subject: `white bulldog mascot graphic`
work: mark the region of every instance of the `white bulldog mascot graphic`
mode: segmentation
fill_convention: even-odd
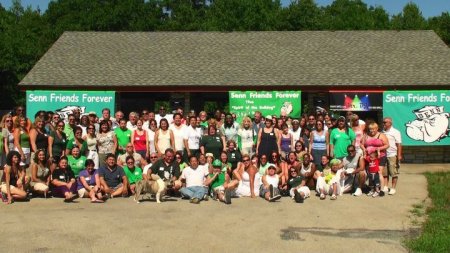
[[[438,141],[448,136],[449,130],[449,120],[450,114],[444,111],[444,106],[424,106],[423,108],[412,111],[416,115],[416,119],[410,122],[406,123],[406,134],[411,138],[418,141],[423,141],[427,143],[430,143]]]
[[[60,117],[62,120],[66,120],[67,119],[69,115],[73,113],[73,110],[77,109],[80,110],[80,115],[84,115],[86,107],[83,106],[69,105],[62,108],[55,110],[56,113],[60,115]]]
[[[283,112],[287,114],[285,115],[289,115],[293,110],[293,106],[291,102],[284,102],[280,110],[281,113],[283,113]]]

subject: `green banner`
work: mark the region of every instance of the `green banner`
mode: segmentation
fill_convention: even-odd
[[[419,146],[424,145],[428,146],[435,145],[450,145],[449,129],[450,101],[450,91],[446,90],[434,90],[432,91],[386,91],[383,95],[383,113],[384,117],[390,116],[393,120],[393,126],[402,133],[402,145]]]
[[[103,108],[109,108],[111,111],[111,115],[114,115],[115,101],[115,91],[58,91],[36,90],[30,90],[26,92],[26,101],[27,117],[34,121],[34,116],[36,112],[40,110],[57,112],[64,120],[75,109],[79,109],[82,115],[87,114],[92,111],[95,111],[100,118],[101,116],[101,112]]]
[[[253,117],[255,111],[260,111],[263,116],[272,115],[280,116],[283,111],[287,116],[299,118],[301,114],[301,91],[229,91],[230,112],[236,113],[239,122],[241,121],[242,117],[247,116]]]

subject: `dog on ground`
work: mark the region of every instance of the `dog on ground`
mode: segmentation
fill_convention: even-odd
[[[141,180],[137,182],[136,181],[135,195],[134,200],[138,203],[140,203],[140,198],[142,194],[147,194],[156,195],[156,200],[158,204],[161,203],[161,200],[166,191],[167,188],[165,183],[158,175],[154,174],[152,174],[149,179],[150,180]]]

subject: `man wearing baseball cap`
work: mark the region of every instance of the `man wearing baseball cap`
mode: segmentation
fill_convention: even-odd
[[[212,191],[213,197],[214,198],[226,204],[231,204],[232,189],[236,187],[238,183],[236,180],[231,181],[229,175],[224,170],[222,173],[222,162],[217,159],[212,162],[213,172],[209,174],[205,182],[205,186],[210,186]]]

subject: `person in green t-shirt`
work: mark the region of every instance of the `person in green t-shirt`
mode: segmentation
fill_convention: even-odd
[[[78,126],[77,125],[74,129],[74,138],[68,141],[67,143],[66,150],[66,154],[71,154],[71,151],[74,146],[78,146],[80,149],[80,153],[82,156],[86,156],[87,154],[87,142],[82,137],[82,128]]]
[[[118,148],[117,146],[117,155],[120,155],[125,153],[127,144],[130,143],[131,139],[131,130],[128,129],[126,125],[127,123],[126,119],[121,119],[119,122],[119,127],[114,129],[115,134],[116,134]]]
[[[213,169],[213,173],[210,173],[205,183],[206,186],[210,186],[211,192],[214,198],[226,204],[231,204],[231,198],[233,191],[237,186],[239,182],[236,180],[230,180],[230,178],[226,171],[222,171],[222,162],[217,159],[212,163]]]
[[[345,117],[342,116],[338,118],[337,128],[332,129],[330,136],[330,156],[338,159],[342,159],[348,155],[347,151],[347,147],[352,144],[353,146],[355,143],[356,135],[352,129],[346,124]]]
[[[126,166],[122,167],[128,180],[129,188],[131,194],[135,194],[135,190],[136,184],[139,181],[143,179],[143,173],[141,168],[135,166],[135,161],[133,157],[134,156],[128,156],[126,159]]]
[[[78,146],[73,146],[72,150],[71,151],[71,155],[68,156],[68,164],[73,172],[75,177],[77,178],[79,174],[79,172],[83,170],[85,167],[86,157],[82,155],[81,156],[80,149]]]

